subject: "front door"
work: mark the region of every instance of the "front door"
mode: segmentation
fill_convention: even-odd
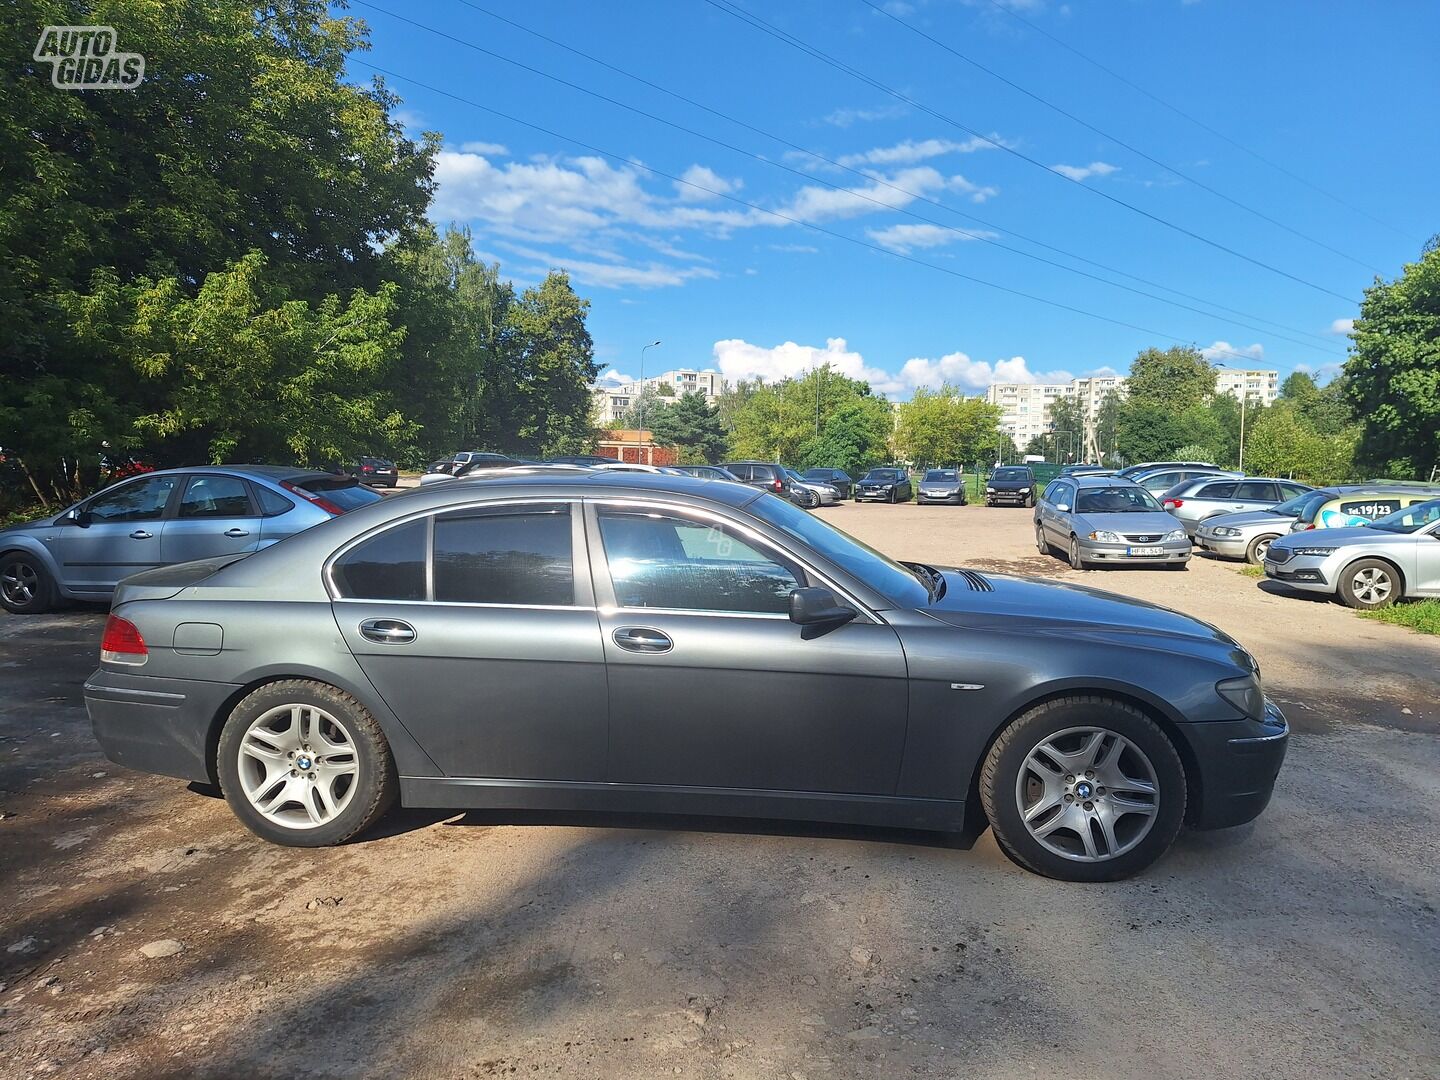
[[[647,785],[893,795],[904,746],[907,717],[907,668],[898,637],[890,627],[866,616],[808,641],[788,618],[788,593],[812,580],[800,563],[747,530],[697,512],[600,503],[591,507],[591,541],[610,694],[610,779],[615,782]]]
[[[78,522],[61,527],[53,544],[64,585],[79,592],[108,593],[120,579],[162,565],[161,540],[167,506],[181,478],[172,474],[137,478],[107,490],[83,504]]]
[[[221,474],[195,474],[188,479],[174,516],[165,522],[160,547],[162,561],[169,564],[249,552],[257,548],[261,532],[261,517],[253,502],[248,486],[242,478]]]
[[[339,599],[332,605],[340,632],[374,687],[446,776],[599,782],[604,779],[608,704],[604,659],[579,520],[569,503],[516,503],[450,512],[393,527],[345,551],[330,570]]]

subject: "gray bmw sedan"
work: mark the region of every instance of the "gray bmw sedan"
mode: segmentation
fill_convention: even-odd
[[[305,847],[342,843],[373,824],[397,799],[406,806],[688,813],[859,823],[972,834],[988,823],[1009,858],[1036,873],[1078,881],[1116,880],[1145,868],[1167,849],[1183,824],[1212,829],[1252,820],[1268,803],[1289,733],[1246,649],[1213,627],[1167,609],[1077,586],[893,561],[785,501],[745,485],[664,475],[519,471],[426,488],[359,509],[253,554],[151,570],[121,582],[85,695],[97,740],[117,764],[219,786],[241,822],[268,841]]]

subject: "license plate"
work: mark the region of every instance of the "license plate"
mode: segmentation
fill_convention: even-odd
[[[1160,556],[1165,554],[1165,549],[1162,547],[1129,547],[1127,550],[1127,555],[1132,556]]]

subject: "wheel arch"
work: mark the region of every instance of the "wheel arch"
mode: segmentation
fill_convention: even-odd
[[[1107,699],[1135,708],[1158,726],[1174,747],[1184,769],[1187,791],[1186,823],[1199,820],[1204,800],[1204,783],[1198,760],[1181,727],[1181,723],[1169,706],[1137,687],[1114,683],[1090,680],[1048,687],[1015,707],[993,730],[976,758],[966,795],[966,819],[980,824],[986,820],[980,796],[980,781],[985,761],[998,737],[1013,722],[1030,711],[1051,702],[1072,697],[1095,697]]]

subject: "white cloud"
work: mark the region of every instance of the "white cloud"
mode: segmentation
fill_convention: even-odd
[[[994,238],[997,234],[988,231],[953,228],[930,224],[898,224],[888,227],[867,230],[867,236],[876,243],[900,254],[908,254],[914,250],[941,247],[952,243],[982,238]]]
[[[580,283],[602,288],[619,288],[626,287],[653,288],[681,285],[690,280],[720,277],[715,270],[702,266],[672,266],[651,261],[643,265],[629,263],[615,253],[604,253],[605,262],[552,255],[544,251],[504,242],[500,246],[523,260],[514,267],[520,273],[542,279],[551,268],[566,270]]]
[[[596,385],[605,387],[618,386],[636,381],[632,376],[620,372],[613,367],[609,367],[599,373],[595,381]]]
[[[1348,334],[1352,332],[1354,327],[1354,319],[1350,318],[1338,318],[1332,321],[1329,329],[1331,334]]]
[[[1052,170],[1066,177],[1076,181],[1083,181],[1092,176],[1104,177],[1119,171],[1119,167],[1102,161],[1093,161],[1089,165],[1079,166],[1060,164],[1052,166]]]
[[[1208,361],[1226,363],[1230,363],[1240,360],[1248,360],[1259,361],[1263,360],[1264,348],[1262,344],[1256,343],[1246,346],[1238,346],[1222,340],[1217,340],[1211,345],[1200,350],[1202,356]]]
[[[931,167],[920,167],[900,171],[873,183],[840,188],[809,185],[801,188],[778,212],[805,222],[812,222],[853,217],[876,212],[877,208],[898,208],[909,204],[918,196],[948,188],[953,182]]]
[[[843,107],[834,110],[823,118],[823,122],[841,128],[847,128],[858,122],[870,122],[880,120],[897,118],[906,114],[907,108],[902,103],[869,108],[857,107]]]
[[[948,383],[971,392],[979,392],[995,382],[1046,383],[1069,382],[1074,376],[1070,372],[1061,370],[1039,373],[1030,371],[1025,357],[1017,356],[992,362],[974,360],[965,353],[956,351],[936,359],[914,358],[906,361],[898,375],[898,381],[911,389],[922,386],[933,388]]]
[[[993,142],[977,137],[962,141],[934,138],[919,140],[907,139],[899,143],[884,147],[876,147],[863,152],[844,155],[837,159],[840,164],[849,167],[860,165],[907,165],[954,153],[967,153],[994,148],[994,142],[1002,142],[998,136],[991,136]]]
[[[502,144],[489,142],[472,141],[460,143],[460,150],[465,153],[478,155],[486,157],[508,156],[509,152],[507,147]]]
[[[868,381],[876,390],[886,393],[899,391],[902,387],[893,376],[882,370],[866,365],[861,354],[849,349],[844,338],[829,338],[824,348],[787,342],[774,347],[755,345],[740,339],[730,339],[714,342],[713,353],[718,367],[727,380],[763,378],[768,381],[802,375],[818,366],[829,365],[830,369],[851,378]]]
[[[689,202],[704,201],[737,191],[744,185],[742,180],[722,177],[706,166],[694,164],[684,171],[680,181],[674,182],[677,195],[682,201]]]
[[[770,250],[778,252],[793,253],[802,253],[809,254],[818,253],[819,249],[815,246],[802,244],[768,244]]]

